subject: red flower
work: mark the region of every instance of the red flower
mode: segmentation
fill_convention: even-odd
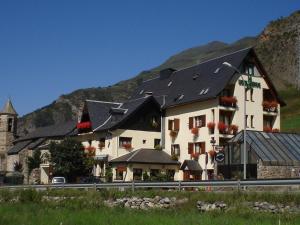
[[[216,153],[214,150],[210,150],[209,153],[210,157],[213,158],[215,157]]]
[[[220,96],[220,101],[222,105],[231,107],[235,107],[237,102],[237,101],[236,97],[232,96],[222,96],[221,98]]]
[[[223,122],[219,122],[218,124],[218,128],[221,134],[222,133],[226,133],[228,126]]]
[[[265,126],[263,129],[264,132],[272,132],[272,128],[268,126]]]
[[[198,135],[199,131],[200,130],[196,127],[191,129],[191,133],[195,135],[196,137]]]
[[[172,130],[170,132],[170,136],[174,138],[175,137],[176,137],[178,133],[176,131]]]
[[[207,125],[208,128],[210,129],[214,129],[215,127],[215,123],[213,122],[209,122]]]
[[[82,122],[77,124],[77,129],[90,129],[91,127],[91,122]]]
[[[229,132],[232,132],[232,134],[236,134],[238,130],[238,126],[233,124],[229,126]]]
[[[127,150],[128,150],[132,149],[132,145],[129,143],[125,143],[121,146],[123,147]]]
[[[85,149],[87,152],[87,156],[90,157],[95,156],[96,148],[92,146],[87,146],[89,147],[85,147]]]
[[[195,152],[191,154],[192,158],[196,160],[198,159],[200,154],[197,152]]]
[[[280,131],[280,130],[276,128],[271,131],[274,133],[279,133]]]

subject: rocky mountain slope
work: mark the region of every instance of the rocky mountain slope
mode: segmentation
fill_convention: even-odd
[[[273,81],[277,89],[284,91],[290,88],[300,89],[300,63],[299,59],[300,55],[300,10],[287,17],[279,19],[271,22],[262,32],[258,37],[246,37],[231,44],[215,41],[202,46],[191,48],[183,51],[171,57],[158,67],[142,72],[136,76],[128,80],[120,82],[112,86],[106,87],[90,88],[77,90],[67,95],[63,95],[53,103],[24,116],[19,121],[19,133],[22,134],[32,131],[36,128],[62,122],[73,119],[76,119],[78,110],[85,99],[93,99],[109,101],[123,101],[129,98],[132,91],[138,84],[144,80],[155,76],[161,69],[169,67],[179,69],[196,64],[208,59],[239,49],[250,46],[255,46],[258,55]],[[299,119],[300,117],[300,108],[299,111]]]

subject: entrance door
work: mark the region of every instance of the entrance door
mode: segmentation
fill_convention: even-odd
[[[183,180],[185,181],[189,181],[190,179],[190,171],[184,171],[183,176]]]

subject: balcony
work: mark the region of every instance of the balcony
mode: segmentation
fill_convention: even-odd
[[[236,110],[237,102],[237,100],[235,96],[221,96],[219,99],[219,105],[224,108],[223,109],[232,111]]]
[[[218,128],[220,136],[223,137],[229,137],[229,139],[232,135],[236,135],[238,131],[238,126],[233,124],[228,125],[223,122],[219,122],[218,124]]]
[[[280,132],[280,130],[276,128],[272,128],[271,126],[264,126],[263,131],[267,133],[276,133]]]
[[[278,103],[275,101],[263,101],[262,105],[264,114],[268,115],[272,115],[276,116],[278,112]]]

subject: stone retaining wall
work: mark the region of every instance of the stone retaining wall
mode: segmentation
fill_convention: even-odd
[[[263,165],[260,161],[257,166],[257,179],[265,179],[284,178],[299,178],[299,176],[300,166],[275,166]]]

